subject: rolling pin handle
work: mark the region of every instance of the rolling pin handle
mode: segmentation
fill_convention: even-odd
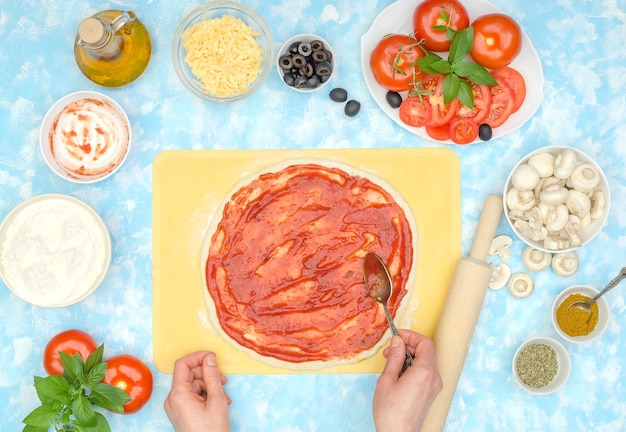
[[[470,254],[470,256],[482,261],[486,260],[490,246],[498,226],[503,210],[503,202],[501,196],[494,194],[490,194],[486,199],[482,210],[475,237]]]

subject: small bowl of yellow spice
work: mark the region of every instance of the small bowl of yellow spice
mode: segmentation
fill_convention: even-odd
[[[577,343],[585,343],[590,342],[600,337],[607,328],[610,316],[609,305],[604,297],[599,298],[595,303],[591,305],[589,312],[577,307],[569,307],[574,301],[586,301],[596,296],[599,291],[592,287],[584,285],[578,285],[569,287],[560,293],[555,300],[553,306],[552,319],[554,327],[561,337],[570,342]]]

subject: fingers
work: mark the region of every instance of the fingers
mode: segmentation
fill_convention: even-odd
[[[381,378],[395,381],[400,376],[405,358],[405,344],[401,336],[394,336],[391,341],[390,346],[385,350],[384,354],[387,359],[385,366],[381,375]]]
[[[226,378],[221,374],[218,368],[216,358],[214,353],[208,353],[205,358],[202,364],[203,378],[205,385],[205,390],[207,394],[207,399],[218,398],[224,398],[229,399],[226,395],[223,387]]]
[[[198,378],[202,378],[202,365],[203,361],[209,352],[207,351],[200,351],[188,355],[179,359],[175,362],[172,381],[172,387],[177,387],[179,386],[188,388],[192,388],[195,382]]]

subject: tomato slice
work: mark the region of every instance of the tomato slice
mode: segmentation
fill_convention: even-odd
[[[131,400],[123,406],[125,414],[135,413],[139,410],[147,403],[151,396],[153,389],[153,378],[152,373],[148,366],[136,357],[125,354],[112,357],[107,360],[107,369],[103,382],[112,386],[115,386],[125,391],[130,395]]]
[[[419,127],[424,126],[430,122],[432,110],[430,103],[423,97],[421,98],[414,96],[412,97],[407,97],[402,103],[399,109],[399,116],[402,122],[410,126]]]
[[[504,86],[495,86],[491,88],[492,98],[492,102],[490,110],[484,122],[488,124],[493,128],[501,126],[509,117],[512,114],[515,103],[515,97],[512,90],[508,87]]]
[[[426,126],[425,130],[430,137],[436,140],[440,141],[444,141],[450,139],[450,127],[447,123],[443,125],[434,127],[432,126]]]
[[[478,136],[478,125],[473,119],[469,118],[458,118],[460,119],[455,119],[450,123],[449,130],[450,137],[452,141],[458,144],[467,144],[473,142]]]
[[[64,371],[64,367],[60,359],[59,352],[63,352],[69,355],[73,355],[78,352],[85,362],[89,356],[97,347],[96,341],[90,335],[83,331],[72,329],[60,333],[54,336],[47,344],[44,350],[44,368],[49,375],[63,375]]]
[[[491,74],[500,86],[507,86],[513,91],[515,98],[515,103],[513,108],[513,112],[517,112],[525,100],[526,94],[526,86],[525,81],[520,72],[513,68],[509,67],[503,67],[491,71]]]
[[[472,118],[477,124],[481,124],[488,114],[490,109],[492,100],[491,89],[488,85],[478,85],[474,83],[470,83],[472,89],[474,100],[474,108],[471,109],[461,103],[455,115],[456,119],[465,118]]]
[[[441,74],[435,74],[433,75],[428,75],[422,78],[422,87],[426,94],[430,94],[427,97],[432,109],[431,120],[428,124],[428,126],[441,126],[447,123],[453,118],[459,107],[460,102],[455,98],[453,101],[446,105],[444,102],[443,87],[445,77]]]

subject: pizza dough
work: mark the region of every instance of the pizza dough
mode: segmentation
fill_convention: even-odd
[[[389,339],[388,326],[381,306],[368,295],[362,276],[362,259],[367,252],[375,252],[386,262],[393,280],[393,291],[389,303],[392,315],[401,316],[408,303],[413,282],[417,238],[414,217],[409,207],[399,193],[383,180],[371,174],[340,163],[325,160],[299,159],[275,165],[245,179],[233,188],[211,221],[205,235],[201,256],[204,296],[208,307],[210,324],[233,346],[270,365],[297,370],[311,370],[357,362],[376,353]]]

